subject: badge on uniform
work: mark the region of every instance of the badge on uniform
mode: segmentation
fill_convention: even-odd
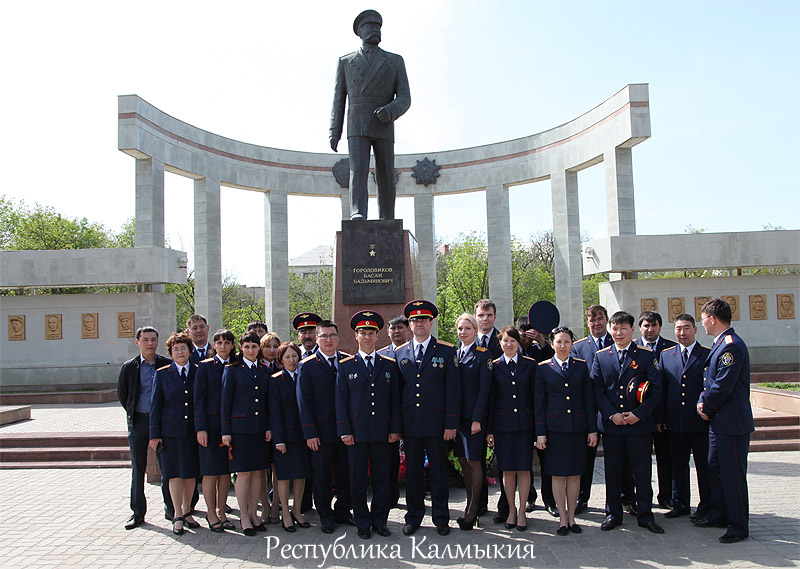
[[[487,365],[489,370],[492,370],[493,368],[493,360],[490,358],[489,357]]]
[[[725,352],[721,357],[720,359],[723,366],[729,366],[733,363],[734,359],[731,353],[729,352]]]
[[[409,363],[409,360],[407,358],[403,358],[400,363],[401,365],[405,365]]]
[[[638,364],[634,359],[629,366],[630,367],[635,370],[638,369]]]
[[[453,362],[455,367],[458,367],[460,362],[459,361],[457,353],[456,353],[453,358]]]
[[[385,371],[385,377],[388,383],[390,380],[391,376],[391,372],[387,371],[386,373]]]
[[[660,370],[658,359],[654,359],[654,362],[653,362],[655,370]]]
[[[357,373],[351,373],[353,374],[349,374],[348,377],[349,380],[353,380],[357,379]]]
[[[443,358],[439,357],[433,357],[431,361],[432,361],[432,367],[444,367],[444,363]]]

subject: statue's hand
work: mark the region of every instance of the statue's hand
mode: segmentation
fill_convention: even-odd
[[[379,107],[373,112],[379,120],[384,123],[387,123],[391,121],[391,117],[389,112],[387,111],[385,107]]]
[[[331,136],[329,139],[330,143],[330,146],[334,152],[338,152],[337,148],[338,146],[339,139],[335,137]]]

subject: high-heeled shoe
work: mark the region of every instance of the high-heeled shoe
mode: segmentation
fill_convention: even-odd
[[[306,529],[311,527],[311,524],[307,521],[303,521],[302,523],[298,521],[293,512],[291,512],[291,516],[292,520],[297,526],[301,528]]]
[[[174,534],[179,536],[184,534],[185,532],[183,525],[185,521],[183,517],[179,516],[177,517],[173,517],[172,523],[173,527],[172,530]],[[176,528],[175,526],[179,521],[183,526],[180,528]]]
[[[200,524],[196,521],[192,519],[185,519],[189,516],[187,515],[188,516],[184,516],[184,522],[185,526],[191,529],[196,529],[200,527]]]
[[[296,532],[296,529],[294,525],[294,523],[293,521],[291,526],[287,526],[284,524],[282,524],[284,531],[292,533]]]
[[[205,519],[209,526],[210,531],[217,533],[224,533],[223,521],[219,521],[212,523],[206,515]]]
[[[457,522],[461,530],[467,531],[471,530],[477,525],[479,526],[478,522],[478,518],[477,514],[470,519],[465,516],[457,519]]]

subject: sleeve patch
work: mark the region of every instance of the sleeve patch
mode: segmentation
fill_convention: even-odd
[[[720,360],[722,364],[722,365],[726,367],[731,365],[734,361],[733,355],[729,352],[725,352],[721,357]]]

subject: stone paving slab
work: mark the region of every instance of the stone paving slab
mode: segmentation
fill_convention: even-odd
[[[389,526],[393,534],[388,538],[358,539],[353,529],[340,527],[330,536],[321,533],[315,512],[307,515],[314,527],[288,534],[275,525],[268,526],[268,532],[252,539],[235,532],[211,533],[205,526],[177,538],[159,508],[160,489],[148,483],[146,490],[150,509],[146,524],[130,532],[122,527],[128,516],[129,471],[125,469],[93,470],[28,470],[0,471],[0,504],[4,505],[0,522],[0,564],[4,567],[135,567],[139,568],[188,567],[241,568],[271,566],[306,567],[629,567],[639,569],[658,567],[718,567],[755,568],[800,566],[800,452],[766,452],[749,455],[749,480],[751,511],[751,539],[735,545],[721,545],[716,539],[725,530],[696,528],[685,517],[674,520],[663,519],[664,510],[656,510],[656,517],[667,533],[657,536],[639,528],[629,516],[621,527],[609,533],[599,531],[604,498],[602,459],[598,460],[590,508],[578,518],[585,531],[580,535],[555,536],[557,521],[539,508],[529,516],[529,529],[525,534],[493,524],[490,517],[482,518],[482,527],[467,533],[454,528],[449,537],[438,537],[427,516],[421,529],[411,538],[401,535],[404,507],[392,510]],[[451,514],[454,519],[464,505],[464,490],[451,489]],[[498,488],[494,486],[490,503],[494,504]],[[324,547],[328,548],[328,560],[324,560]],[[232,495],[228,504],[237,506]],[[202,498],[197,510],[204,510]],[[230,519],[237,520],[236,509]]]

